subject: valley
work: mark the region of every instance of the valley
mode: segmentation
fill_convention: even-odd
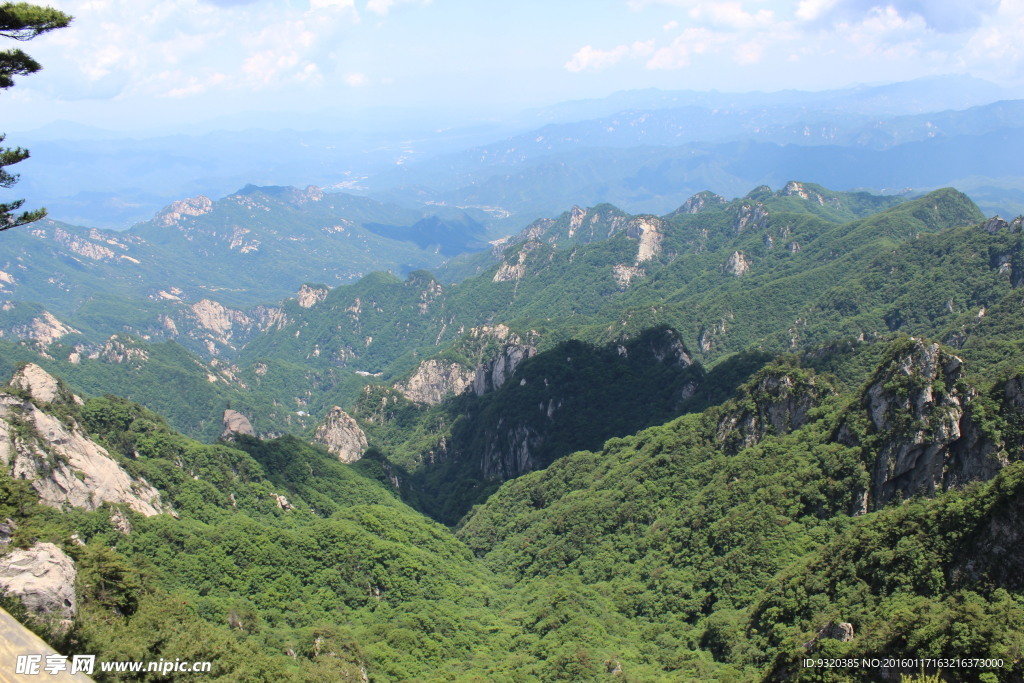
[[[96,654],[100,661],[207,660],[216,681],[1020,681],[1024,673],[1024,220],[1015,166],[1021,150],[1021,101],[966,75],[881,86],[773,92],[634,90],[431,129],[431,111],[396,137],[384,121],[302,130],[193,134],[130,141],[95,130],[62,142],[63,124],[37,133],[38,150],[65,154],[25,187],[30,196],[53,198],[51,217],[2,232],[0,257],[0,606],[63,655]],[[807,663],[884,658],[984,663],[829,667]],[[150,673],[98,672],[96,681],[180,680]],[[151,160],[145,171],[123,163],[126,157]]]

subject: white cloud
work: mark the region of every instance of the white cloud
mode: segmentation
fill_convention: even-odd
[[[655,40],[635,41],[630,45],[620,45],[608,50],[600,50],[587,45],[576,52],[564,68],[571,72],[578,72],[586,70],[601,70],[617,64],[627,58],[646,57],[654,53],[655,49]]]
[[[215,73],[202,78],[191,76],[187,77],[180,72],[165,72],[159,75],[161,81],[178,81],[182,84],[166,92],[164,97],[175,98],[194,96],[207,92],[211,89],[223,85],[227,80],[227,75],[220,73]]]
[[[717,51],[732,41],[729,34],[717,32],[704,28],[688,28],[675,38],[671,45],[658,49],[646,63],[647,69],[677,69],[689,66],[694,56]]]
[[[740,2],[713,2],[711,3],[703,3],[692,8],[688,13],[691,18],[698,21],[703,20],[711,25],[730,29],[747,30],[761,26],[767,26],[773,22],[774,12],[763,8],[755,13],[750,13],[745,10]]]
[[[404,3],[415,3],[423,5],[429,5],[432,0],[368,0],[366,6],[367,11],[372,12],[381,16],[387,15],[391,9],[397,4]]]
[[[795,13],[796,18],[802,21],[814,21],[825,15],[836,3],[836,0],[800,0]]]
[[[586,45],[578,50],[564,66],[569,72],[580,72],[586,70],[599,70],[617,64],[629,54],[629,48],[625,45],[620,45],[610,50],[602,50]]]
[[[998,74],[1002,80],[1024,82],[1024,43],[1019,38],[1024,22],[1024,3],[1020,0],[980,0],[966,4],[959,0],[771,0],[623,0],[629,9],[657,17],[657,38],[643,42],[649,53],[635,51],[628,40],[620,40],[616,47],[604,50],[588,45],[576,52],[566,68],[572,71],[605,68],[642,57],[647,70],[673,70],[699,67],[708,72],[720,71],[728,63],[741,67],[776,65],[785,72],[797,67],[823,75],[833,72],[837,82],[872,81],[936,73],[967,72],[986,79]]]
[[[60,8],[76,17],[71,27],[43,37],[33,43],[33,53],[46,67],[48,89],[60,98],[70,93],[107,99],[113,95],[185,97],[217,89],[254,91],[320,83],[336,71],[330,56],[339,39],[359,23],[353,0],[310,0],[308,6],[283,6],[273,3],[238,0],[64,0]],[[87,82],[96,84],[96,88],[82,88]]]
[[[310,10],[327,9],[343,9],[345,10],[354,9],[354,0],[310,0]]]
[[[364,73],[350,73],[345,76],[344,80],[346,84],[352,87],[359,87],[368,84],[368,79]]]

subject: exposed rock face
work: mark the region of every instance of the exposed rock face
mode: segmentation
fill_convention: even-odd
[[[574,237],[576,233],[582,226],[587,213],[586,209],[574,205],[569,212],[569,218],[568,235],[570,238]]]
[[[232,409],[226,409],[223,414],[222,421],[224,427],[221,438],[226,439],[231,439],[234,435],[255,436],[253,428],[247,417],[239,412]]]
[[[299,307],[307,309],[312,307],[326,298],[329,290],[325,288],[312,287],[308,285],[304,284],[300,288],[296,296]]]
[[[896,497],[909,497],[919,492],[927,495],[974,480],[991,479],[1006,463],[1005,455],[996,452],[996,446],[981,431],[972,416],[971,401],[976,393],[962,381],[963,367],[961,359],[941,349],[939,345],[912,339],[908,346],[900,351],[892,361],[878,371],[865,391],[861,403],[870,418],[872,432],[863,443],[877,453],[871,467],[871,481],[866,503],[868,509],[877,509]],[[856,443],[857,439],[844,425],[837,436],[841,442]]]
[[[30,363],[16,371],[11,381],[11,386],[26,391],[39,403],[68,402],[83,403],[82,399],[74,394],[64,385],[36,364]]]
[[[158,492],[144,480],[131,477],[104,449],[86,436],[75,422],[66,424],[59,419],[42,411],[31,402],[9,394],[0,393],[0,462],[7,467],[13,477],[30,481],[44,504],[58,508],[69,506],[93,510],[104,503],[123,504],[147,517],[164,511]],[[56,380],[43,378],[34,370],[34,384],[49,392]]]
[[[539,451],[545,439],[534,429],[526,425],[506,426],[502,417],[494,430],[495,438],[488,442],[482,461],[482,473],[484,478],[507,480],[536,469],[538,465],[533,455]]]
[[[726,262],[723,267],[723,271],[737,277],[744,275],[750,270],[751,262],[742,252],[734,251]]]
[[[514,260],[506,260],[502,262],[493,278],[493,282],[516,281],[521,279],[525,276],[526,270],[526,260],[529,253],[541,245],[535,238],[527,241],[515,255]]]
[[[831,388],[817,378],[800,373],[788,373],[781,371],[770,371],[755,380],[754,384],[742,388],[737,410],[726,413],[719,421],[717,433],[718,438],[727,452],[734,453],[758,443],[770,434],[777,435],[786,434],[807,424],[810,409],[820,404],[823,397],[833,392]]]
[[[200,195],[195,197],[174,202],[158,214],[153,220],[158,224],[164,226],[171,226],[175,225],[184,217],[189,216],[193,217],[202,215],[212,211],[212,201],[204,195]]]
[[[820,640],[825,639],[839,640],[841,642],[849,642],[854,640],[855,631],[853,625],[847,622],[836,622],[832,621],[821,628],[810,641],[804,644],[805,650],[813,650]]]
[[[990,259],[990,265],[993,269],[997,269],[1000,275],[1008,275],[1012,286],[1017,288],[1024,284],[1024,262],[1019,251],[1015,249],[1009,252],[996,252],[991,254]]]
[[[1011,232],[1020,232],[1024,223],[1024,217],[1019,216],[1008,222],[1001,217],[997,215],[982,223],[982,228],[990,234],[994,234],[1003,229],[1007,229]]]
[[[70,620],[76,612],[76,600],[74,586],[77,573],[74,563],[69,556],[52,543],[37,543],[28,549],[16,549],[0,558],[0,591],[19,598],[26,608],[38,616],[54,616]]]
[[[708,326],[702,327],[697,339],[698,347],[702,352],[707,353],[715,347],[717,340],[721,337],[725,336],[731,324],[733,317],[733,313],[729,313],[721,319],[720,323]]]
[[[665,329],[655,336],[651,336],[648,342],[648,349],[656,361],[660,363],[666,363],[680,369],[688,368],[693,362],[679,333],[672,329]]]
[[[166,318],[162,323],[163,328],[171,337],[180,336],[183,331],[189,338],[205,343],[209,355],[216,355],[218,351],[217,347],[222,346],[233,349],[243,344],[256,334],[273,329],[279,329],[288,323],[288,317],[280,307],[257,306],[245,312],[225,307],[218,302],[208,299],[203,299],[195,303],[181,309],[176,320]],[[315,299],[318,295],[311,290],[310,298]],[[306,298],[307,303],[312,299]]]
[[[628,288],[632,280],[643,278],[646,274],[644,269],[640,267],[618,264],[613,267],[613,276],[621,290]]]
[[[995,586],[1014,591],[1024,590],[1024,572],[1020,571],[1024,563],[1024,526],[1020,522],[1024,517],[1024,494],[1019,487],[1014,491],[1009,491],[1005,500],[1000,503],[997,514],[986,515],[980,524],[965,535],[968,545],[958,554],[961,559],[948,571],[952,586],[974,587],[980,585]]]
[[[78,334],[80,331],[63,323],[46,310],[26,323],[12,326],[6,330],[13,338],[36,341],[44,345],[48,345],[69,334]],[[4,336],[4,330],[0,330],[0,337]]]
[[[365,434],[354,419],[339,407],[334,406],[323,422],[317,429],[314,436],[314,442],[324,445],[330,453],[337,456],[341,462],[348,463],[354,462],[360,459],[367,448],[367,440]]]
[[[286,511],[290,511],[295,509],[294,505],[292,505],[284,495],[276,494],[272,494],[276,504],[280,509]]]
[[[447,396],[460,394],[472,384],[476,373],[458,363],[429,359],[421,363],[410,378],[393,386],[400,392],[412,401],[434,405],[438,404]]]
[[[628,238],[638,240],[639,244],[635,264],[638,265],[655,257],[661,250],[661,245],[663,238],[663,221],[653,216],[638,216],[629,222],[626,232]]]
[[[841,204],[840,200],[835,197],[827,197],[815,189],[807,187],[799,182],[793,181],[789,181],[783,189],[779,192],[780,196],[795,196],[806,200],[815,202],[822,206],[827,204],[835,208],[839,208]]]
[[[105,261],[114,259],[116,255],[112,250],[104,246],[70,233],[58,227],[54,232],[54,238],[56,242],[66,247],[72,252],[77,254],[94,260]]]
[[[129,340],[123,340],[117,335],[113,335],[99,350],[89,354],[89,359],[101,359],[108,363],[121,364],[130,364],[139,366],[150,359],[146,350],[135,345]]]
[[[1000,230],[1009,227],[1009,224],[1001,217],[997,215],[991,218],[984,223],[982,227],[984,230],[990,234],[994,234]]]
[[[203,299],[193,304],[190,308],[195,320],[199,326],[213,333],[226,342],[230,337],[232,329],[236,322],[241,323],[244,316],[238,312],[227,308],[218,302],[207,299]]]
[[[683,205],[673,212],[673,215],[686,214],[697,214],[712,206],[718,206],[726,204],[727,200],[721,196],[709,191],[702,191],[689,198]]]
[[[769,218],[767,208],[761,202],[751,201],[748,200],[741,203],[736,212],[732,227],[736,233],[740,233],[749,229],[761,229],[767,227]]]
[[[490,391],[497,390],[510,378],[520,364],[537,353],[536,348],[530,345],[516,344],[509,344],[504,347],[498,356],[478,367],[472,381],[472,388],[475,395],[481,396]]]

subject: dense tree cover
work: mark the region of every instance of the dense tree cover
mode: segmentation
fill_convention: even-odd
[[[623,343],[599,347],[576,341],[567,342],[524,361],[511,380],[485,395],[466,394],[436,406],[416,405],[394,390],[380,388],[366,392],[357,402],[353,414],[365,424],[370,438],[389,460],[403,469],[420,509],[446,524],[455,524],[472,504],[481,502],[503,481],[524,471],[543,468],[558,458],[584,448],[599,448],[609,437],[629,435],[646,426],[661,423],[702,398],[706,383],[703,368],[674,353],[684,353],[674,330],[655,328]],[[528,449],[528,462],[518,461]]]
[[[82,609],[71,632],[50,635],[64,650],[122,658],[212,658],[221,680],[725,680],[870,680],[877,671],[803,669],[805,656],[941,655],[1002,658],[1003,667],[945,672],[948,679],[1012,681],[1020,678],[1024,600],[1020,578],[1021,448],[1024,443],[1017,278],[1021,233],[962,226],[979,218],[967,199],[947,190],[876,213],[870,201],[797,212],[802,199],[759,192],[697,215],[669,216],[660,255],[646,263],[647,277],[623,290],[604,266],[633,259],[636,245],[624,233],[593,241],[565,233],[529,251],[528,279],[493,282],[493,271],[451,289],[421,271],[404,280],[380,273],[330,293],[325,301],[255,347],[243,381],[268,390],[258,401],[284,412],[348,392],[375,448],[352,467],[294,437],[202,444],[174,432],[162,418],[128,401],[107,395],[62,409],[110,449],[128,470],[157,486],[179,517],[127,515],[134,530],[123,535],[110,523],[111,512],[41,509],[27,485],[0,474],[0,513],[15,520],[20,545],[44,538],[62,544],[79,564]],[[908,417],[886,432],[873,427],[866,400],[871,381],[900,398],[921,388],[918,376],[893,374],[917,342],[899,334],[903,329],[948,341],[968,362],[965,376],[928,385],[937,401],[970,396],[969,420],[979,439],[1010,464],[992,481],[863,513],[862,498],[885,439],[907,438],[917,426]],[[470,332],[467,325],[507,322],[513,333],[542,349],[497,391],[427,407],[411,403],[390,386],[360,378],[341,390],[339,367],[361,368],[394,380],[429,356],[473,366],[499,351],[504,342]],[[500,485],[482,458],[499,423],[545,434],[531,472]],[[195,414],[219,415],[220,385],[190,370],[166,393],[195,392]],[[709,365],[682,366],[650,344],[666,334],[671,321]],[[767,230],[736,230],[737,221],[760,200],[770,207]],[[108,366],[139,383],[174,376],[175,362],[153,374],[127,362]],[[753,258],[754,268],[740,278],[723,271],[724,257],[738,249]],[[856,636],[848,643],[821,635],[829,624],[851,623]],[[82,360],[73,385],[100,370]],[[437,323],[454,330],[442,340]]]
[[[823,397],[807,425],[787,435],[771,436],[732,455],[718,445],[724,418],[743,414],[758,399],[756,376],[735,402],[606,444],[602,452],[575,454],[507,484],[467,518],[457,533],[492,569],[516,582],[519,597],[538,591],[555,601],[563,585],[573,586],[580,614],[600,614],[610,643],[616,635],[635,647],[619,663],[640,680],[721,678],[758,680],[764,673],[803,680],[873,680],[873,671],[802,669],[803,657],[956,656],[1003,659],[1003,668],[957,671],[955,680],[1012,680],[1021,673],[1020,618],[1024,615],[1016,540],[1020,533],[1021,463],[1014,464],[994,481],[928,500],[919,499],[859,517],[850,517],[854,492],[865,485],[873,451],[834,442],[837,427],[862,409],[852,395]],[[815,637],[829,622],[851,621],[858,636],[849,643]],[[569,627],[559,638],[567,647],[587,649],[588,643]],[[808,370],[772,368],[797,380]],[[898,353],[901,342],[886,353]]]
[[[455,534],[399,502],[379,453],[353,468],[293,438],[203,445],[174,433],[158,415],[111,395],[64,407],[66,419],[75,419],[134,472],[158,486],[179,517],[127,515],[134,529],[126,536],[112,527],[109,508],[91,512],[41,509],[27,484],[0,473],[0,514],[16,520],[20,545],[44,538],[62,544],[79,564],[81,610],[71,631],[50,638],[67,652],[100,652],[109,659],[212,659],[217,680],[383,680],[759,680],[764,676],[819,680],[871,680],[871,670],[804,669],[802,658],[894,655],[1002,658],[1004,667],[958,671],[956,680],[1013,680],[1020,672],[1024,612],[1018,543],[1024,486],[1022,463],[1013,463],[991,482],[850,517],[878,447],[867,440],[851,447],[836,440],[837,431],[864,411],[862,384],[878,377],[913,344],[904,338],[893,343],[859,343],[779,358],[752,373],[733,398],[621,439],[556,459],[547,468],[507,482],[462,521]],[[982,397],[986,434],[1008,445],[1021,440],[1021,410],[995,390]],[[851,622],[857,636],[848,643],[819,636],[829,622]],[[728,425],[761,424],[740,440]],[[752,424],[747,418],[784,415],[785,419]]]
[[[910,201],[852,193],[836,193],[808,184],[774,193],[762,188],[734,202],[709,204],[697,214],[678,212],[660,218],[660,251],[638,266],[644,273],[623,286],[612,267],[634,264],[639,246],[627,228],[633,218],[608,205],[569,212],[551,221],[540,221],[504,246],[501,258],[512,265],[523,255],[523,278],[495,282],[494,254],[479,255],[478,274],[453,286],[417,270],[404,279],[374,272],[355,284],[333,288],[325,300],[306,310],[293,301],[283,306],[288,323],[252,339],[240,352],[220,347],[215,369],[137,339],[135,344],[172,365],[157,372],[189,377],[191,406],[149,382],[129,382],[101,356],[68,362],[76,344],[93,350],[102,330],[128,328],[160,338],[168,302],[148,301],[139,307],[117,298],[85,301],[74,317],[82,336],[68,335],[43,364],[89,392],[113,392],[146,402],[190,435],[214,439],[218,425],[207,418],[228,402],[247,413],[261,433],[311,433],[317,420],[334,405],[350,407],[368,382],[392,382],[410,373],[423,359],[436,357],[480,363],[481,351],[472,347],[473,328],[501,323],[543,351],[573,339],[602,345],[662,324],[678,330],[692,353],[710,369],[734,354],[758,350],[774,353],[828,344],[842,338],[875,337],[900,331],[937,337],[973,352],[978,311],[987,308],[979,324],[1013,326],[1011,269],[1019,235],[1006,229],[992,234],[972,225],[983,218],[967,197],[947,189]],[[22,304],[0,314],[5,327],[23,327],[41,312]],[[724,268],[736,251],[749,260],[752,268],[739,278]],[[990,360],[1014,345],[1010,338],[987,353]],[[182,343],[197,345],[182,328]],[[223,371],[222,381],[202,384]]]
[[[296,311],[291,323],[248,344],[237,361],[247,376],[250,367],[301,361],[278,386],[300,398],[310,365],[323,373],[342,366],[398,380],[426,357],[458,359],[473,327],[501,322],[544,351],[572,339],[605,344],[662,324],[679,330],[687,347],[709,367],[738,352],[759,348],[775,353],[829,343],[837,338],[888,334],[897,331],[938,336],[967,320],[967,310],[1005,297],[1011,284],[1004,269],[974,260],[977,248],[960,250],[950,245],[965,241],[984,250],[1014,239],[1007,230],[993,236],[970,225],[983,217],[966,196],[946,189],[909,202],[832,193],[805,184],[806,190],[823,193],[822,203],[794,195],[748,198],[711,206],[697,214],[673,214],[662,218],[660,251],[641,266],[645,274],[624,287],[615,277],[613,265],[634,264],[638,241],[626,231],[630,217],[610,207],[595,207],[582,215],[569,213],[528,230],[504,247],[504,260],[515,264],[523,253],[523,278],[494,282],[495,264],[457,285],[444,284],[419,271],[404,281],[377,273],[354,285],[333,289],[325,301],[306,311]],[[750,271],[738,278],[723,267],[734,252],[742,252],[753,264]],[[942,245],[947,258],[941,270],[926,244]],[[357,397],[351,385],[331,398],[343,406]],[[910,304],[915,294],[928,297],[928,306],[918,309]],[[902,280],[894,278],[893,263],[903,263]],[[908,311],[901,317],[893,312],[893,301]],[[942,277],[951,270],[970,277]],[[906,294],[906,305],[894,287]],[[943,306],[953,297],[953,310]],[[931,286],[942,278],[942,289]]]

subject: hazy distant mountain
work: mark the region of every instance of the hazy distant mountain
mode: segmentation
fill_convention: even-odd
[[[31,148],[33,159],[26,162],[19,192],[33,205],[46,205],[56,220],[119,229],[146,219],[162,206],[187,195],[222,196],[248,183],[260,185],[313,185],[351,191],[373,190],[412,207],[426,201],[456,201],[437,192],[486,181],[488,168],[498,176],[516,172],[508,167],[530,158],[597,147],[677,146],[682,144],[746,140],[784,144],[835,144],[880,148],[934,134],[926,125],[933,113],[966,109],[1006,99],[1012,95],[992,84],[967,77],[938,77],[882,86],[866,86],[817,92],[736,93],[646,90],[622,92],[602,99],[570,102],[500,117],[448,112],[449,124],[436,112],[399,112],[315,114],[293,121],[280,121],[270,114],[258,117],[258,128],[241,126],[237,120],[221,122],[226,130],[143,137],[60,123],[35,131],[12,133],[9,142]],[[702,188],[737,195],[762,179],[742,175],[734,185],[715,184],[713,175],[684,188],[667,203],[677,202]],[[955,131],[977,135],[998,124],[982,111],[961,116]],[[519,218],[527,221],[583,199],[565,196]],[[616,169],[610,167],[610,192],[594,199],[626,205],[630,198],[614,191]],[[604,178],[592,173],[597,190]],[[883,187],[866,181],[864,187]]]
[[[753,108],[797,108],[869,116],[894,116],[952,109],[962,109],[1012,97],[1012,93],[990,82],[969,76],[946,75],[916,79],[912,81],[881,85],[866,85],[812,92],[795,90],[739,93],[712,91],[663,90],[655,88],[618,92],[603,98],[570,101],[522,112],[520,121],[533,121],[537,124],[570,122],[607,116],[628,110],[651,110],[699,107],[710,109]]]
[[[668,211],[699,190],[709,189],[726,196],[737,196],[756,183],[778,186],[791,177],[814,177],[831,187],[891,192],[954,185],[962,188],[987,187],[982,205],[987,213],[1017,214],[1020,202],[1012,190],[1018,180],[1014,162],[1024,150],[1024,100],[993,103],[964,110],[900,116],[883,119],[845,112],[840,114],[804,109],[714,109],[698,107],[624,111],[606,118],[568,124],[552,125],[484,147],[406,165],[366,181],[376,196],[394,201],[407,194],[460,206],[484,206],[503,209],[525,223],[569,203],[610,202],[631,211]]]

